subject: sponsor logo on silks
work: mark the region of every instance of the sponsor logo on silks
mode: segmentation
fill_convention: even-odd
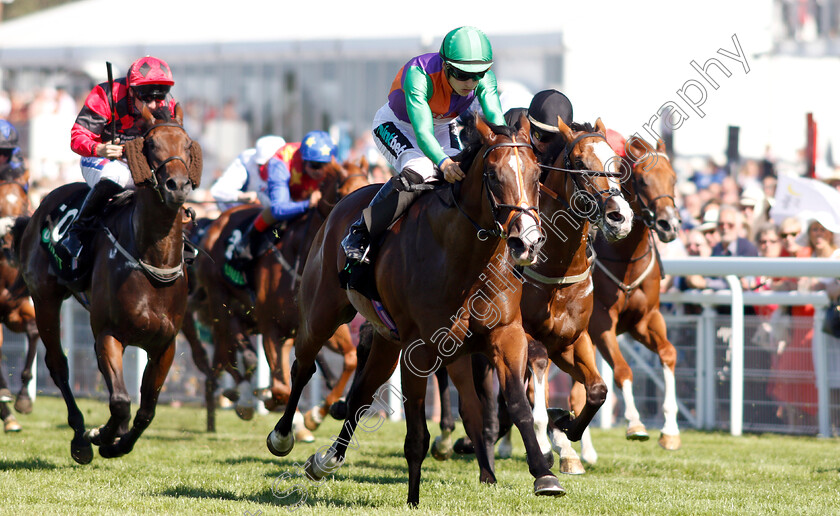
[[[225,263],[223,267],[223,272],[226,277],[234,284],[238,286],[245,286],[246,282],[245,278],[244,273],[236,269],[229,263]]]
[[[411,147],[411,143],[399,132],[392,122],[386,122],[376,128],[376,135],[382,142],[387,149],[392,153],[394,157],[398,157],[402,152]]]

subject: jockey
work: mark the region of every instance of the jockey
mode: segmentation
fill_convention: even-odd
[[[0,180],[16,181],[20,178],[25,175],[26,171],[23,161],[21,151],[18,145],[18,133],[14,126],[6,120],[0,119]],[[28,191],[28,181],[25,180],[24,189]]]
[[[281,136],[267,135],[258,139],[254,148],[246,149],[227,167],[223,173],[210,188],[210,194],[218,203],[220,210],[224,211],[239,204],[259,202],[263,204],[268,204],[267,179],[267,167],[263,166],[286,142]]]
[[[82,157],[80,162],[82,175],[91,189],[84,201],[76,218],[69,227],[63,246],[71,258],[74,268],[81,251],[80,233],[94,222],[110,198],[124,188],[134,189],[134,184],[127,164],[120,160],[123,154],[122,141],[142,136],[142,122],[141,113],[144,106],[153,112],[157,110],[168,110],[173,117],[177,103],[168,94],[174,82],[172,72],[167,63],[158,58],[146,56],[135,61],[129,68],[125,78],[115,79],[112,92],[107,81],[98,85],[88,94],[71,130],[71,149]],[[116,111],[115,135],[112,128],[112,105]]]
[[[491,43],[484,33],[473,27],[458,27],[446,35],[438,52],[420,55],[412,59],[401,68],[392,83],[388,101],[375,115],[372,132],[378,148],[399,174],[384,184],[358,220],[353,223],[341,244],[349,261],[367,261],[367,250],[371,242],[403,214],[421,192],[415,186],[435,180],[436,168],[442,171],[446,180],[451,183],[464,178],[464,171],[450,158],[459,152],[457,141],[453,136],[453,121],[468,109],[476,97],[485,115],[491,124],[505,125],[497,90],[495,74],[489,70],[493,63]]]
[[[530,137],[533,150],[540,163],[550,165],[557,156],[549,156],[545,154],[559,132],[557,125],[558,116],[567,126],[573,122],[573,109],[570,100],[562,93],[553,89],[541,91],[534,95],[528,108],[525,112],[530,123]],[[519,115],[523,110],[519,108],[511,108],[505,116],[509,125],[518,127]]]
[[[336,146],[325,131],[311,131],[305,135],[301,143],[288,143],[278,149],[263,167],[266,169],[268,202],[261,201],[266,207],[255,219],[247,231],[237,243],[233,251],[234,259],[245,265],[255,257],[265,231],[278,222],[294,219],[304,214],[308,209],[316,207],[321,198],[320,185],[325,176],[324,165],[331,162],[336,156]]]

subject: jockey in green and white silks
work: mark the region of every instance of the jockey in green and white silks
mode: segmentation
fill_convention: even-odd
[[[474,27],[459,27],[446,34],[438,53],[423,54],[412,59],[401,68],[393,81],[387,103],[375,114],[372,132],[377,146],[392,166],[401,173],[385,183],[358,220],[351,226],[342,246],[349,260],[366,262],[369,244],[404,213],[420,193],[415,186],[435,179],[436,169],[440,169],[449,183],[463,179],[464,173],[451,158],[459,152],[457,138],[453,131],[455,118],[468,111],[476,98],[488,122],[499,125],[505,125],[496,86],[496,77],[490,69],[493,63],[491,43],[484,33]]]

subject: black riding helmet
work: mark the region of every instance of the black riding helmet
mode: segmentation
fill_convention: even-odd
[[[549,89],[537,93],[533,98],[528,109],[528,118],[531,124],[531,136],[538,140],[543,140],[547,133],[559,133],[557,126],[557,118],[560,117],[567,126],[573,122],[573,109],[570,100],[562,93],[553,89]]]

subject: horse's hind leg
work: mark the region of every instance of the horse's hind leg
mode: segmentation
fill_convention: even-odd
[[[121,456],[131,452],[137,440],[143,432],[150,424],[154,417],[158,398],[174,358],[175,350],[175,339],[173,338],[165,348],[156,356],[149,356],[143,375],[140,391],[140,404],[135,416],[133,425],[129,431],[121,436],[119,441],[111,445],[100,447],[100,454],[105,458],[112,458]]]
[[[21,430],[21,426],[16,420],[8,406],[8,403],[12,397],[7,385],[5,372],[2,365],[2,328],[0,328],[0,417],[4,422],[4,432],[16,432]]]
[[[658,310],[651,313],[647,323],[646,332],[637,331],[641,328],[631,330],[632,335],[649,349],[656,351],[663,367],[665,394],[663,406],[664,423],[659,441],[659,445],[665,449],[673,451],[681,448],[681,439],[677,419],[678,409],[675,380],[676,350],[667,337],[667,327],[661,314]]]
[[[78,464],[87,464],[91,462],[93,456],[92,445],[84,438],[85,430],[84,418],[76,403],[69,384],[69,369],[67,359],[61,346],[60,337],[60,309],[63,292],[50,292],[49,299],[39,300],[34,297],[37,323],[41,339],[45,347],[45,361],[53,381],[61,392],[68,410],[68,424],[73,430],[74,436],[71,442],[71,455]]]
[[[26,307],[25,315],[23,318],[24,330],[27,336],[27,353],[24,364],[24,368],[21,373],[21,388],[17,396],[14,406],[15,410],[23,414],[28,414],[32,412],[32,402],[28,389],[33,376],[32,371],[36,356],[39,335],[35,319],[34,307],[30,303],[26,303],[21,306],[22,317]]]
[[[101,335],[96,339],[95,348],[99,369],[103,376],[110,394],[109,399],[110,417],[104,426],[86,431],[86,437],[94,444],[98,446],[112,445],[118,435],[125,433],[130,419],[130,405],[131,401],[125,383],[123,373],[123,345],[111,335]]]

